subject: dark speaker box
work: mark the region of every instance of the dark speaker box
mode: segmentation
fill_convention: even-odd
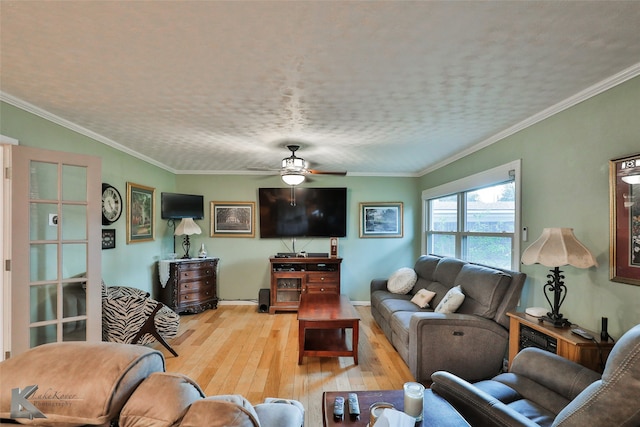
[[[258,304],[258,309],[260,313],[266,313],[269,311],[270,301],[270,289],[260,289],[259,291]]]

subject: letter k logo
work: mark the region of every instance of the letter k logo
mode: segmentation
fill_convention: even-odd
[[[12,389],[12,394],[10,414],[11,418],[15,419],[20,418],[27,418],[31,419],[36,418],[47,418],[44,414],[30,402],[27,399],[38,389],[38,385],[32,385],[24,388],[22,391],[18,388]]]

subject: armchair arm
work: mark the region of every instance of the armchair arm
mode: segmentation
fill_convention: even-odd
[[[512,363],[509,373],[519,376],[525,377],[565,397],[571,401],[587,387],[601,378],[600,374],[576,363],[552,353],[536,348],[525,348],[517,354]],[[507,384],[525,396],[524,390],[518,390],[517,384]]]
[[[438,371],[433,374],[431,389],[444,398],[474,427],[492,427],[496,426],[513,427],[539,427],[537,424],[485,392],[475,387],[468,382],[448,372]]]
[[[373,293],[374,291],[381,290],[387,290],[387,279],[373,279],[370,284],[370,292]]]
[[[491,377],[500,372],[508,343],[508,331],[495,321],[474,315],[453,313],[449,314],[430,312],[419,312],[413,314],[410,320],[409,337],[409,367],[417,381],[429,381],[432,373],[439,370],[446,370],[468,380],[473,381]]]

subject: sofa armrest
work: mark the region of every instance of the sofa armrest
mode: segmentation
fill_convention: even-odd
[[[378,290],[387,290],[387,279],[373,279],[370,284],[370,292],[372,293]]]
[[[525,348],[516,355],[510,368],[510,373],[527,378],[563,396],[569,400],[573,399],[592,383],[600,379],[601,375],[579,364],[549,352],[536,348]],[[516,386],[509,384],[525,397],[527,393],[523,390],[518,390]]]
[[[417,381],[429,381],[431,374],[439,370],[446,370],[470,381],[474,381],[492,377],[500,372],[508,343],[508,331],[496,322],[476,315],[454,313],[448,314],[429,312],[417,312],[411,316],[409,328],[409,367]]]
[[[514,427],[540,427],[535,423],[490,395],[475,387],[468,382],[448,372],[438,371],[433,374],[431,378],[433,382],[430,388],[445,399],[474,427],[491,427],[495,426]]]

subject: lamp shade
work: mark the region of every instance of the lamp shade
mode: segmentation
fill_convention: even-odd
[[[178,236],[181,235],[186,235],[201,234],[201,228],[194,222],[193,218],[183,218],[180,223],[176,228],[174,234]]]
[[[521,259],[522,263],[527,265],[536,264],[541,264],[548,267],[557,267],[568,265],[580,268],[588,268],[592,266],[597,266],[596,260],[589,250],[580,242],[576,239],[572,228],[544,228],[541,236],[524,251]]]
[[[282,180],[288,185],[289,185],[293,186],[298,185],[304,182],[305,178],[304,174],[300,173],[290,172],[288,172],[281,175]]]

